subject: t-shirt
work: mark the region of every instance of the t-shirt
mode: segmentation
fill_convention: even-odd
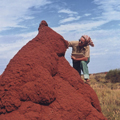
[[[90,57],[90,50],[89,45],[85,46],[81,48],[79,45],[79,41],[72,41],[68,42],[70,44],[67,46],[72,47],[72,56],[76,57],[77,58],[86,57]]]

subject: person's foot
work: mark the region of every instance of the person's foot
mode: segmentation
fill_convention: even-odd
[[[90,85],[90,80],[88,79],[87,78],[85,83],[89,85]]]

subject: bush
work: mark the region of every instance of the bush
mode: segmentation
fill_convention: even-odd
[[[108,82],[115,83],[120,82],[120,69],[114,69],[116,70],[111,70],[107,73],[105,77],[107,83]]]

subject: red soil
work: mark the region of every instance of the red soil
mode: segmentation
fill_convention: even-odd
[[[0,120],[108,120],[102,115],[100,105],[96,94],[92,88],[89,85],[85,84],[75,69],[71,67],[64,57],[65,52],[67,48],[67,43],[62,36],[57,33],[50,28],[48,26],[46,22],[42,21],[39,28],[39,32],[37,36],[32,40],[25,45],[10,61],[0,78]]]

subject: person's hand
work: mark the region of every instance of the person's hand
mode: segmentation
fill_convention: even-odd
[[[83,61],[87,61],[89,59],[87,57],[83,58],[86,60]]]
[[[71,59],[75,60],[77,59],[73,56],[71,56]]]

